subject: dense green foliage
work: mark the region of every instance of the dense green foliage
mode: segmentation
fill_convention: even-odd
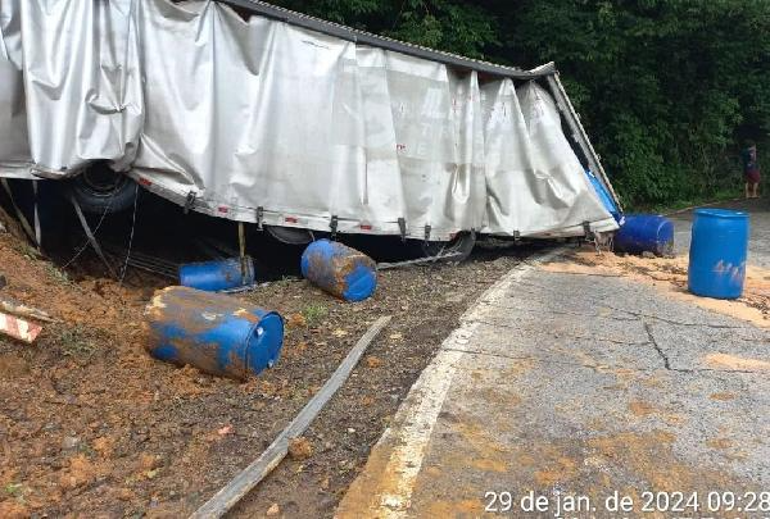
[[[770,0],[485,0],[474,2],[448,0],[280,0],[278,4],[352,26],[457,53],[527,67],[555,60],[567,87],[612,178],[625,201],[631,205],[664,204],[678,200],[708,197],[728,186],[740,185],[739,145],[747,138],[760,142],[760,156],[765,156],[770,132]],[[770,173],[770,160],[765,170]]]

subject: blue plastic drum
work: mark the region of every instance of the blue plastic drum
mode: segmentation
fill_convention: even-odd
[[[745,280],[749,230],[749,215],[744,212],[720,209],[699,209],[694,212],[688,276],[688,288],[693,294],[721,299],[736,299],[742,295]]]
[[[179,267],[179,273],[180,285],[210,292],[216,292],[251,286],[255,283],[255,270],[253,262],[249,256],[244,259],[245,275],[242,269],[241,260],[237,258],[206,262],[186,264]]]
[[[149,338],[146,349],[154,358],[179,365],[191,365],[207,373],[239,379],[245,379],[273,366],[277,361],[283,344],[284,326],[281,316],[228,296],[201,291],[185,287],[170,287],[157,292],[144,313],[149,327]]]
[[[660,215],[640,214],[625,215],[625,222],[616,233],[614,242],[616,251],[634,254],[640,254],[644,252],[650,252],[660,256],[672,254],[674,245],[674,226],[670,220]]]
[[[332,242],[328,240],[319,240],[310,244],[303,253],[301,260],[301,269],[303,276],[317,286],[329,293],[345,300],[355,302],[367,299],[375,292],[377,285],[377,272],[376,263],[369,257],[361,252],[336,242]]]

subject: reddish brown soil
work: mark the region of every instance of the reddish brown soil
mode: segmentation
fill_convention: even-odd
[[[441,266],[382,272],[376,296],[365,302],[353,305],[336,300],[298,279],[274,282],[242,297],[264,307],[281,311],[288,323],[283,356],[275,368],[246,384],[205,375],[190,367],[180,368],[152,360],[144,351],[143,308],[160,282],[145,278],[135,286],[121,287],[111,280],[86,278],[75,283],[8,234],[0,234],[0,269],[10,284],[1,293],[39,308],[62,320],[61,324],[44,324],[44,332],[32,347],[0,338],[0,517],[181,517],[192,512],[263,450],[321,386],[371,323],[381,315],[394,315],[394,321],[372,345],[368,355],[305,436],[300,453],[288,459],[232,513],[236,517],[264,516],[269,509],[285,517],[329,517],[409,388],[471,300],[519,261],[514,253],[486,253],[459,267]]]

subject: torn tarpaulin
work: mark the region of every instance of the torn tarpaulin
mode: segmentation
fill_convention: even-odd
[[[227,5],[212,1],[128,0],[11,0],[0,3],[0,75],[0,125],[27,137],[11,148],[0,146],[0,175],[34,174],[56,179],[74,174],[95,159],[110,160],[116,169],[127,169],[144,187],[183,206],[194,193],[193,211],[234,220],[323,231],[346,233],[397,235],[423,240],[429,227],[431,240],[447,241],[459,232],[474,230],[501,236],[582,236],[586,221],[595,233],[618,228],[585,177],[582,166],[562,132],[558,108],[544,88],[535,82],[519,83],[517,77],[482,77],[474,70],[454,69],[444,63],[362,44],[263,16],[243,18]]]

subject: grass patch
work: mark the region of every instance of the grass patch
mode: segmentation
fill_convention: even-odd
[[[296,277],[288,276],[282,276],[281,279],[272,282],[275,286],[280,287],[282,288],[287,287],[294,283],[298,281]]]
[[[80,359],[89,359],[95,353],[97,348],[93,341],[88,335],[82,326],[78,325],[74,327],[65,329],[60,335],[58,341],[64,355],[70,357]]]
[[[23,484],[19,483],[10,483],[4,486],[4,493],[12,497],[19,497],[23,495]]]
[[[47,272],[49,276],[61,284],[71,284],[71,280],[66,272],[60,269],[51,263],[47,263],[45,267]]]
[[[89,445],[85,442],[83,442],[77,446],[77,451],[83,454],[89,458],[96,458],[96,451]]]
[[[3,492],[7,497],[15,499],[19,503],[23,505],[26,504],[25,495],[28,491],[22,483],[9,483],[3,487]],[[0,500],[2,500],[3,495],[0,495]]]
[[[325,318],[328,313],[327,309],[324,305],[318,304],[309,304],[303,309],[301,313],[305,320],[308,326],[313,327],[319,324]]]
[[[36,260],[41,259],[41,255],[39,251],[35,248],[25,241],[19,240],[13,246],[14,250],[27,259],[32,261]]]

